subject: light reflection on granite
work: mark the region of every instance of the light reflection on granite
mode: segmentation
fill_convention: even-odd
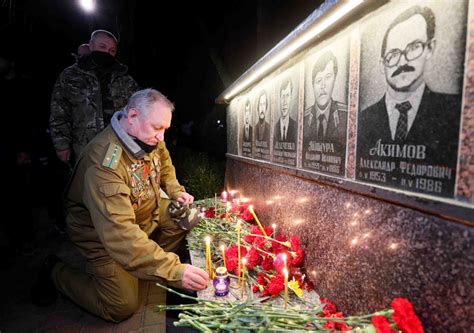
[[[228,158],[226,173],[226,188],[239,189],[243,196],[252,197],[260,220],[268,226],[276,222],[278,233],[299,235],[306,251],[306,266],[314,281],[318,293],[334,302],[339,309],[349,314],[367,313],[389,307],[390,301],[396,297],[405,297],[411,300],[425,327],[427,332],[474,332],[474,289],[472,285],[474,278],[474,229],[413,210],[293,176]]]

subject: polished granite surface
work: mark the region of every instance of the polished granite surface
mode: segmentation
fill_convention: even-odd
[[[367,313],[388,307],[394,297],[405,297],[411,300],[425,327],[427,332],[474,332],[474,290],[471,285],[474,280],[474,228],[404,207],[285,173],[271,166],[263,167],[228,157],[226,173],[226,188],[240,191],[241,196],[250,198],[255,204],[257,213],[264,224],[276,223],[280,232],[300,236],[306,251],[306,265],[315,283],[316,290],[321,296],[329,298],[343,311],[348,314]]]

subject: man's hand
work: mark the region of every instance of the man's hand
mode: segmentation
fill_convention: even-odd
[[[71,153],[71,150],[70,149],[66,149],[64,150],[57,150],[56,153],[58,158],[63,162],[67,164],[69,164],[70,157]]]
[[[209,278],[208,273],[203,270],[197,267],[189,265],[187,264],[183,274],[182,281],[182,288],[197,291],[205,289],[207,287]]]
[[[185,192],[181,192],[179,196],[175,199],[179,202],[184,205],[185,204],[192,204],[194,200],[194,197],[191,195]]]

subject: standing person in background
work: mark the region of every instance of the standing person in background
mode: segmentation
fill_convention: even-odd
[[[52,95],[50,121],[51,136],[58,158],[64,163],[69,164],[72,158],[76,160],[86,144],[109,124],[113,113],[126,105],[128,99],[137,89],[137,85],[134,79],[129,75],[127,66],[115,59],[118,43],[116,37],[111,33],[105,30],[96,30],[91,35],[89,46],[91,54],[79,58],[78,62],[67,68],[58,76]]]
[[[67,169],[70,169],[87,143],[109,124],[113,113],[126,105],[128,99],[137,89],[137,85],[133,78],[128,74],[128,67],[116,60],[117,48],[117,39],[113,34],[105,30],[96,30],[91,35],[89,43],[79,46],[77,61],[62,72],[57,79],[52,94],[50,120],[50,133],[57,156]],[[61,233],[65,233],[64,217],[57,217],[55,227]],[[58,200],[62,201],[62,194],[65,183],[59,181],[57,192]],[[56,168],[58,174],[66,175],[68,171],[59,164]],[[61,179],[68,179],[64,175]],[[82,52],[85,55],[79,56]]]

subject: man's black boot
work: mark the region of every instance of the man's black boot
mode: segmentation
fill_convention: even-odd
[[[57,291],[53,281],[52,282],[51,273],[56,264],[62,261],[56,256],[54,255],[49,255],[43,262],[41,267],[36,281],[31,290],[31,300],[34,305],[39,306],[48,306],[54,303],[57,297]]]

